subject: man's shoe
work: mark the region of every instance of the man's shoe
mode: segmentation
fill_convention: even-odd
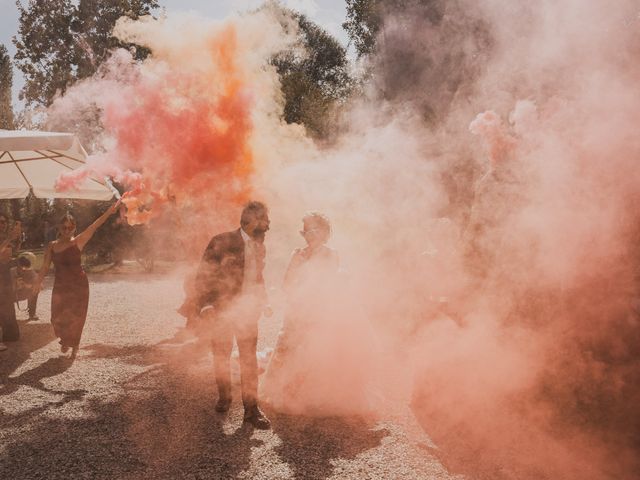
[[[0,342],[0,351],[4,351],[8,349],[8,348],[5,344]]]
[[[231,403],[231,398],[227,397],[220,397],[217,402],[215,407],[215,411],[219,413],[225,413],[229,411]]]
[[[254,428],[264,430],[270,429],[271,425],[269,420],[257,406],[245,409],[244,420],[242,420],[246,423],[250,423]]]

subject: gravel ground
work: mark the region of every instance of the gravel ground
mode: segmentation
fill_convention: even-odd
[[[90,276],[91,292],[89,313],[78,358],[73,362],[60,354],[49,323],[50,287],[41,294],[38,309],[41,321],[32,322],[20,321],[22,340],[0,355],[0,479],[228,479],[463,479],[448,473],[432,453],[434,447],[406,407],[390,408],[387,417],[374,420],[355,418],[310,418],[269,413],[274,428],[268,432],[242,427],[242,405],[236,400],[229,415],[221,418],[214,411],[216,396],[210,351],[183,331],[184,320],[174,311],[182,299],[182,276],[175,274],[95,274]],[[277,315],[261,323],[260,349],[273,344],[281,323]],[[235,399],[240,397],[236,386]]]

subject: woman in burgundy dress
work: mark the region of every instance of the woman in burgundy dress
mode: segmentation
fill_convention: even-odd
[[[119,207],[120,201],[114,204],[85,230],[76,236],[76,221],[69,213],[64,216],[59,226],[59,236],[57,240],[50,242],[46,249],[43,263],[36,286],[39,290],[52,261],[55,268],[55,273],[51,307],[51,321],[56,335],[60,340],[62,354],[72,348],[72,357],[76,356],[87,313],[89,296],[89,283],[81,264],[81,252],[96,231]]]

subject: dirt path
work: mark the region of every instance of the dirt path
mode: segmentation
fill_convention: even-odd
[[[293,417],[271,413],[273,431],[255,431],[242,426],[242,408],[237,400],[227,418],[216,415],[213,408],[216,400],[210,352],[183,331],[183,319],[174,312],[182,297],[180,278],[155,275],[92,275],[90,309],[79,356],[73,363],[60,355],[48,321],[49,288],[40,297],[38,322],[20,322],[23,340],[0,355],[0,478],[15,479],[137,479],[150,478],[221,479],[232,478],[259,479],[462,479],[448,473],[429,451],[432,446],[406,407],[377,420]],[[273,345],[279,326],[278,316],[261,325],[260,348]]]

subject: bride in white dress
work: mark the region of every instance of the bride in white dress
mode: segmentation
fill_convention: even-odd
[[[264,379],[263,397],[273,408],[284,413],[314,415],[337,415],[360,413],[366,408],[365,390],[366,380],[363,376],[363,358],[359,358],[360,348],[353,349],[354,325],[349,323],[353,317],[345,302],[345,288],[339,272],[339,258],[337,252],[326,245],[331,234],[330,221],[323,215],[315,212],[305,215],[301,234],[307,243],[306,247],[296,249],[293,253],[285,277],[284,285],[288,304],[283,326],[273,355]]]

